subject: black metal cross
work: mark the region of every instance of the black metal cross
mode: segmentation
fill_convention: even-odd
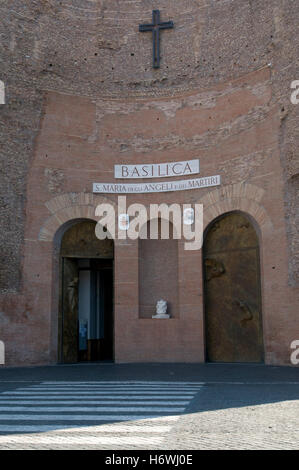
[[[139,32],[146,32],[151,31],[153,36],[153,68],[160,68],[160,30],[169,29],[173,29],[174,25],[173,21],[163,22],[160,21],[160,10],[153,10],[152,17],[152,24],[145,24],[139,25]]]

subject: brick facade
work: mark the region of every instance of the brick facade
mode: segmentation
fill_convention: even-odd
[[[299,13],[294,1],[267,1],[247,2],[237,1],[219,2],[162,0],[159,4],[163,21],[173,19],[177,27],[162,34],[162,61],[160,70],[151,69],[151,35],[138,33],[138,24],[149,21],[156,2],[100,0],[93,2],[73,0],[63,7],[57,1],[29,2],[27,6],[16,0],[11,13],[4,7],[0,8],[8,22],[4,30],[4,81],[7,86],[7,104],[0,109],[5,128],[3,134],[5,175],[1,182],[4,212],[1,245],[0,339],[5,341],[7,365],[49,364],[57,361],[59,273],[58,261],[61,236],[68,223],[78,219],[96,219],[95,209],[100,202],[117,203],[117,195],[92,195],[92,182],[114,182],[114,164],[155,163],[200,159],[200,176],[221,175],[221,187],[157,194],[127,195],[127,203],[203,203],[205,227],[217,217],[231,211],[241,211],[250,218],[260,238],[262,306],[265,358],[266,364],[289,364],[290,343],[299,336],[297,272],[298,261],[296,225],[298,170],[298,130],[295,124],[299,108],[290,103],[290,82],[295,79],[296,31]],[[181,240],[177,244],[177,260],[172,267],[177,272],[176,315],[170,320],[162,323],[142,316],[139,311],[140,251],[138,242],[115,240],[114,264],[115,362],[203,362],[205,358],[204,312],[202,252],[185,251]]]

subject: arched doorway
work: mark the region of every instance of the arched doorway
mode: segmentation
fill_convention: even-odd
[[[251,222],[244,214],[237,212],[232,212],[224,215],[212,222],[206,230],[203,249],[204,277],[205,319],[206,343],[206,360],[213,362],[263,362],[263,345],[260,276],[259,243],[256,232]]]
[[[88,220],[81,220],[73,224],[64,233],[61,241],[60,258],[60,287],[58,325],[58,358],[61,363],[71,363],[83,361],[113,360],[113,268],[114,248],[112,240],[98,240],[95,234],[96,222]]]

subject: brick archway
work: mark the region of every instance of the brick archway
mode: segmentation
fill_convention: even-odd
[[[270,218],[262,204],[262,201],[265,191],[261,188],[251,184],[243,183],[239,183],[231,185],[224,186],[210,192],[197,201],[199,203],[203,205],[204,229],[215,219],[219,216],[228,212],[237,211],[241,211],[249,215],[252,219],[258,232],[262,234],[266,231],[270,230],[274,227]]]
[[[52,215],[46,220],[41,229],[38,236],[38,240],[45,242],[52,242],[58,230],[66,223],[72,220],[79,219],[87,219],[97,221],[95,214],[96,207],[100,204],[110,204],[115,208],[115,203],[111,200],[105,197],[99,195],[95,195],[91,193],[68,193],[56,197],[50,200],[45,204]]]
[[[58,326],[59,304],[59,278],[60,267],[59,263],[60,259],[60,245],[62,237],[69,228],[81,221],[92,221],[96,222],[100,219],[95,215],[96,209],[99,204],[111,204],[116,211],[116,204],[111,200],[100,195],[96,195],[89,193],[66,193],[58,196],[46,202],[45,205],[51,214],[49,218],[44,221],[38,235],[38,240],[43,247],[43,252],[47,257],[47,262],[51,267],[51,271],[47,274],[48,280],[47,290],[50,314],[49,321],[49,330],[51,339],[50,353],[51,361],[55,362],[59,359],[58,354]]]
[[[208,193],[195,202],[203,205],[203,228],[205,231],[214,220],[223,215],[232,212],[238,212],[242,213],[248,217],[255,229],[259,239],[260,249],[261,294],[261,301],[264,344],[266,359],[267,353],[269,332],[268,325],[268,312],[269,314],[268,302],[265,287],[267,273],[269,272],[269,253],[267,247],[267,243],[275,236],[272,220],[263,205],[263,199],[265,192],[262,188],[254,185],[242,182],[226,186],[220,187]],[[202,303],[202,309],[204,312],[204,303]]]

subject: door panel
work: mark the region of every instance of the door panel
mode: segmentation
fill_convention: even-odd
[[[105,359],[113,359],[114,353],[114,327],[113,304],[113,273],[112,269],[108,270],[105,270],[105,292],[106,294],[104,302],[105,308],[105,343],[103,348],[104,354]]]
[[[78,287],[79,277],[77,259],[63,258],[62,261],[63,265],[62,269],[63,275],[62,284],[62,362],[69,363],[77,362],[78,358]]]
[[[232,213],[216,221],[211,227],[206,237],[204,246],[205,309],[207,360],[221,362],[262,362],[263,356],[260,285],[258,239],[252,225],[242,214]]]

